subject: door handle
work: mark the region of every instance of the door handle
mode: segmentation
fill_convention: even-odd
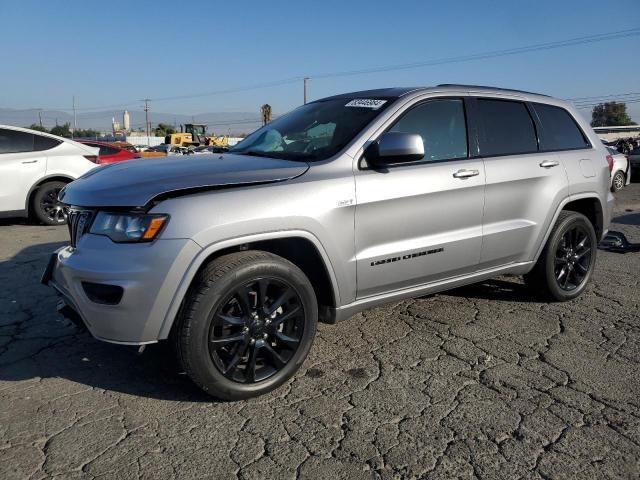
[[[456,178],[467,178],[479,175],[479,170],[473,170],[461,169],[454,173],[453,172],[453,177]]]
[[[554,167],[559,165],[559,162],[557,161],[552,160],[548,160],[540,163],[539,166],[543,168],[549,168]]]
[[[25,164],[29,164],[36,163],[39,161],[37,160],[32,160],[28,161],[23,161],[20,163]]]

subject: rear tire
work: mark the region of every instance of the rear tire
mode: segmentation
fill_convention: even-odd
[[[315,292],[308,279],[298,267],[285,259],[267,252],[245,251],[225,255],[214,260],[204,267],[193,282],[178,319],[175,332],[177,352],[180,362],[191,379],[206,392],[220,399],[234,401],[261,395],[277,388],[294,375],[307,357],[315,336],[318,314]]]
[[[47,182],[39,186],[32,198],[31,205],[31,212],[36,220],[40,223],[47,225],[62,225],[66,223],[66,217],[63,208],[63,204],[57,200],[59,191],[66,186],[66,183],[58,181]]]
[[[624,173],[625,172],[618,170],[612,178],[612,182],[611,187],[612,192],[616,192],[622,190],[624,187],[626,183],[626,177]]]
[[[532,271],[524,276],[526,284],[537,291],[541,291],[544,296],[553,301],[567,301],[577,297],[584,291],[590,279],[595,266],[597,247],[597,239],[594,228],[586,216],[580,213],[569,211],[562,211],[559,216],[543,250]]]

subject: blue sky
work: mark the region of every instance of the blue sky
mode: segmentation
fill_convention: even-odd
[[[0,1],[1,43],[0,108],[69,108],[74,93],[81,108],[128,104],[130,109],[140,109],[139,98],[155,98],[219,90],[300,76],[449,57],[510,48],[632,28],[640,26],[639,0],[577,1],[403,1],[383,2],[359,1],[305,1],[167,2],[13,1]],[[640,91],[640,36],[610,41],[456,64],[309,81],[310,99],[346,91],[386,86],[429,85],[440,83],[475,83],[537,91],[564,98],[605,95]],[[302,82],[268,88],[192,99],[151,102],[154,111],[191,114],[220,111],[257,111],[262,103],[270,103],[278,113],[302,103]],[[640,120],[639,103],[629,107],[635,119]]]

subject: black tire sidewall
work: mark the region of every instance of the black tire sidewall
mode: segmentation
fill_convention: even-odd
[[[59,181],[54,181],[52,182],[46,182],[39,187],[33,196],[31,207],[32,214],[37,221],[43,224],[52,226],[63,225],[67,222],[52,222],[41,209],[41,201],[45,193],[53,189],[61,189],[67,184]]]
[[[612,179],[612,188],[611,186],[612,191],[616,192],[621,190],[624,188],[625,180],[626,180],[625,176],[623,172],[619,170],[614,175]],[[617,176],[620,176],[622,179],[622,186],[619,188],[616,187],[615,181]]]
[[[562,301],[570,300],[579,296],[587,286],[592,276],[596,261],[597,251],[597,239],[594,228],[589,220],[583,215],[579,213],[573,213],[565,218],[557,225],[548,242],[549,248],[546,249],[545,256],[545,274],[547,286],[550,294],[556,299]],[[576,289],[569,291],[563,290],[557,283],[554,270],[555,264],[555,256],[558,243],[566,231],[577,223],[585,228],[590,238],[591,244],[591,258],[588,271],[584,280]]]
[[[207,392],[219,398],[227,400],[237,400],[257,396],[277,388],[293,376],[303,363],[311,348],[315,335],[318,317],[316,300],[314,291],[306,276],[294,265],[283,260],[260,260],[240,267],[219,278],[203,293],[189,321],[191,330],[188,343],[182,352],[186,358],[192,378]],[[208,338],[212,319],[211,312],[215,311],[231,290],[256,278],[267,276],[288,284],[296,290],[302,302],[305,315],[304,329],[299,348],[284,368],[265,380],[254,384],[244,384],[232,381],[224,376],[215,365],[209,354]]]

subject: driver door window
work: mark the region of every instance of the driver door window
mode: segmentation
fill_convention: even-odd
[[[440,99],[426,102],[411,109],[394,124],[390,131],[418,134],[422,136],[425,152],[424,161],[436,161],[460,159],[467,158],[468,151],[465,115],[463,101],[459,99]]]
[[[355,228],[357,269],[357,297],[362,298],[391,290],[397,290],[429,283],[475,271],[479,260],[482,242],[482,220],[485,178],[482,159],[468,157],[466,122],[463,100],[456,98],[438,98],[419,103],[410,108],[391,125],[390,131],[422,135],[426,154],[422,161],[394,164],[387,169],[359,169],[355,171],[357,199]],[[455,176],[460,170],[472,174],[462,177]]]

